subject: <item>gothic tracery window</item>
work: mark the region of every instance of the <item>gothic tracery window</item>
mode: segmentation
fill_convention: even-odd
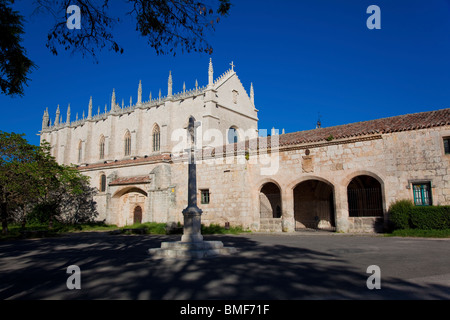
[[[158,125],[155,125],[154,130],[153,128],[152,141],[153,141],[152,150],[153,152],[157,152],[160,151],[160,129]]]
[[[81,163],[82,159],[82,142],[80,139],[78,146],[78,163]]]
[[[124,152],[125,156],[130,156],[131,154],[131,135],[129,131],[127,131],[125,135],[124,148]]]
[[[105,156],[105,140],[104,136],[101,136],[100,140],[99,149],[100,154],[99,156],[100,160],[103,160]]]

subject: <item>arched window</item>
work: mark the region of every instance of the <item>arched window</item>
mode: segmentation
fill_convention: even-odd
[[[131,135],[129,131],[127,131],[125,135],[124,142],[124,152],[125,156],[130,156],[131,154]]]
[[[99,159],[102,160],[104,159],[105,155],[105,139],[103,135],[102,135],[100,139],[99,148]]]
[[[81,163],[82,161],[82,142],[80,139],[78,146],[78,163]]]
[[[152,139],[152,143],[153,141],[152,147],[152,151],[155,152],[161,151],[160,150],[160,129],[158,125],[155,125],[154,130],[153,128]]]
[[[100,179],[100,192],[105,192],[106,190],[106,176],[105,174],[101,174]]]
[[[235,127],[231,127],[228,131],[228,143],[232,144],[233,143],[237,143],[239,139],[238,138],[238,133],[236,128]]]

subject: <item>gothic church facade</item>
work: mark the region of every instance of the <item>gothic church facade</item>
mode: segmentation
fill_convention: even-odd
[[[253,84],[248,94],[234,70],[234,66],[215,80],[212,62],[210,60],[207,86],[187,90],[174,94],[172,90],[172,74],[169,75],[167,95],[163,97],[160,90],[158,97],[143,101],[141,83],[139,83],[137,103],[119,107],[113,90],[110,108],[94,114],[92,97],[89,106],[87,116],[71,121],[70,105],[64,123],[58,107],[53,125],[46,109],[42,122],[41,141],[48,141],[52,147],[52,154],[59,163],[76,165],[81,172],[90,177],[91,184],[99,190],[96,199],[99,219],[119,226],[130,225],[136,222],[183,222],[182,211],[187,205],[187,152],[189,141],[186,126],[191,116],[201,125],[196,130],[198,206],[203,210],[202,223],[239,225],[255,231],[292,231],[307,228],[333,230],[345,232],[372,232],[382,230],[388,220],[388,206],[396,200],[411,199],[417,205],[450,205],[450,108],[338,126],[284,134],[273,131],[269,137],[259,137],[258,112],[255,106]]]

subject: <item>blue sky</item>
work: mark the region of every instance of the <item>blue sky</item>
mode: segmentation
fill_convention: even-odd
[[[213,59],[216,78],[228,69],[232,60],[239,78],[248,92],[252,81],[255,89],[255,102],[260,116],[259,128],[269,130],[273,127],[291,132],[315,128],[319,112],[325,127],[410,113],[441,109],[450,107],[450,0],[415,1],[389,0],[282,0],[278,1],[256,0],[232,0],[233,6],[228,17],[222,19],[209,39],[214,48]],[[30,75],[31,79],[23,97],[12,98],[0,95],[0,130],[25,134],[29,142],[38,145],[43,113],[47,107],[53,122],[58,103],[65,122],[66,106],[71,103],[72,119],[88,110],[89,98],[93,96],[94,114],[100,105],[102,112],[106,103],[110,106],[110,97],[114,87],[119,103],[124,99],[127,106],[131,95],[136,102],[138,83],[142,80],[145,101],[151,91],[154,98],[160,89],[166,95],[169,70],[173,72],[174,92],[181,91],[184,80],[188,89],[193,88],[197,78],[200,86],[207,84],[209,55],[200,53],[178,54],[174,56],[158,56],[134,30],[134,23],[127,17],[115,29],[116,40],[125,48],[125,53],[120,55],[104,49],[98,55],[99,63],[95,64],[91,58],[86,58],[66,52],[54,57],[45,46],[47,33],[52,22],[44,15],[30,16],[31,0],[17,0],[16,6],[27,18],[24,46],[29,57],[40,67]],[[369,30],[365,24],[370,15],[365,11],[373,3],[381,8],[381,30]]]

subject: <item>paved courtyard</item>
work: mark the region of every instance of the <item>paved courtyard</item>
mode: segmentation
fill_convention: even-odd
[[[210,299],[231,300],[254,299],[263,300],[284,299],[450,299],[450,240],[439,239],[388,238],[380,236],[371,236],[307,232],[291,234],[252,234],[217,236],[205,236],[205,240],[222,240],[226,246],[235,246],[239,251],[235,255],[203,260],[179,261],[167,261],[152,259],[147,249],[159,247],[162,241],[178,241],[181,236],[127,235],[111,235],[105,232],[88,232],[54,238],[0,242],[0,299],[122,299],[189,300]],[[81,270],[81,290],[67,290],[66,282],[70,275],[65,272],[70,265],[78,265]],[[370,274],[365,272],[370,265],[378,265],[381,271],[381,290],[368,290],[366,282]]]

